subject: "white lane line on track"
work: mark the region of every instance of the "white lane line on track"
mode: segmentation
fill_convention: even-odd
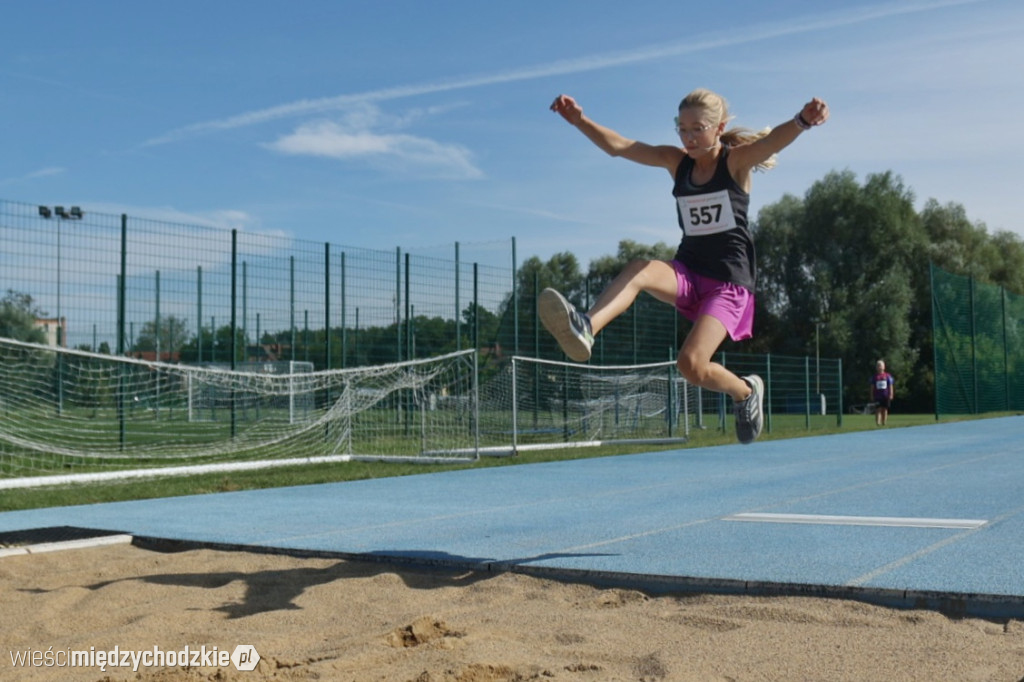
[[[723,520],[730,521],[830,525],[845,525],[926,528],[970,529],[975,529],[987,524],[988,520],[902,517],[822,515],[767,513],[740,513],[724,517]]]

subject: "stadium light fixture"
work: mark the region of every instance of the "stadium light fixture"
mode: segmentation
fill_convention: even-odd
[[[79,206],[71,206],[69,210],[62,206],[54,206],[52,209],[48,206],[40,205],[38,208],[39,215],[44,218],[50,218],[54,215],[61,219],[74,220],[81,220],[85,215]]]
[[[57,216],[57,248],[56,291],[57,323],[57,346],[63,346],[66,342],[64,335],[64,327],[61,306],[61,225],[64,220],[80,220],[84,217],[84,213],[79,206],[71,206],[69,210],[60,205],[52,207],[40,205],[37,210],[41,217],[48,219],[55,215]]]

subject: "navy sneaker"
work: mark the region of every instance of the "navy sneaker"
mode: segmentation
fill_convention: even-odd
[[[742,444],[749,444],[758,438],[762,431],[763,425],[763,401],[764,387],[762,379],[756,375],[750,375],[742,378],[751,386],[752,393],[743,401],[734,402],[735,426],[738,439]]]
[[[541,293],[538,300],[539,315],[544,326],[554,337],[565,354],[575,362],[585,362],[590,359],[594,340],[590,322],[586,315],[581,313],[558,292],[551,288],[546,288]]]

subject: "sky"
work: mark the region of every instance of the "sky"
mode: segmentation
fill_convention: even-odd
[[[832,118],[781,152],[777,168],[754,177],[750,215],[788,194],[800,196],[829,172],[851,170],[862,183],[869,174],[891,171],[913,192],[918,210],[930,199],[962,205],[971,221],[1024,236],[1016,163],[1024,154],[1024,85],[1024,4],[1017,0],[848,0],[841,3],[747,0],[694,3],[655,1],[519,2],[369,0],[215,1],[40,0],[3,3],[0,49],[0,199],[244,230],[352,247],[455,255],[452,247],[505,254],[514,238],[518,261],[571,251],[582,264],[615,252],[620,240],[675,244],[680,237],[667,173],[606,156],[548,108],[558,93],[572,94],[591,118],[631,138],[654,144],[679,144],[671,123],[680,98],[697,87],[709,87],[727,98],[737,125],[760,128],[785,122],[815,95],[828,101]]]

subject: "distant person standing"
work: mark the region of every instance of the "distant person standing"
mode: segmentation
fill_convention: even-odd
[[[872,380],[872,394],[873,400],[876,404],[875,417],[877,426],[886,426],[889,411],[894,394],[894,377],[886,371],[884,360],[878,360],[876,364],[876,370]]]

